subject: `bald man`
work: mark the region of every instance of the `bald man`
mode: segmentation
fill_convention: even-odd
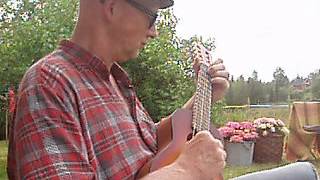
[[[63,40],[57,49],[34,64],[26,73],[20,84],[17,103],[17,107],[14,119],[11,123],[8,160],[8,175],[10,179],[135,179],[140,170],[146,163],[151,162],[154,156],[158,153],[157,135],[157,128],[137,97],[127,73],[122,69],[119,63],[135,58],[148,41],[158,35],[155,26],[158,10],[172,6],[173,0],[80,0],[80,8],[78,21],[73,34],[69,40]],[[225,162],[226,154],[221,143],[207,132],[200,132],[192,141],[188,142],[178,159],[168,166],[144,177],[148,179],[165,179],[169,178],[178,179],[211,179],[217,175],[222,173]],[[221,99],[229,87],[228,78],[229,73],[225,69],[223,61],[219,60],[209,68],[215,88],[213,101]],[[193,103],[192,97],[182,108],[192,109]]]

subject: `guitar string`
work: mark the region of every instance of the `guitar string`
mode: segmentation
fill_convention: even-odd
[[[193,136],[198,132],[204,130],[209,130],[210,128],[210,120],[211,114],[210,110],[211,106],[211,84],[209,80],[209,76],[207,72],[208,68],[209,67],[202,63],[199,70],[195,101],[193,111],[193,119],[192,123],[193,127]],[[195,58],[202,58],[202,55],[205,54],[207,55],[209,61],[211,60],[211,56],[210,55],[205,49],[202,45],[196,45],[195,47],[196,54]]]
[[[195,131],[208,130],[209,130],[210,115],[211,99],[211,84],[208,79],[207,68],[204,64],[202,66],[199,73],[198,80],[196,98],[195,105],[194,122],[195,122],[193,127],[195,128]]]

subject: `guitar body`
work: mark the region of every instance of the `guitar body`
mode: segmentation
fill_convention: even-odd
[[[171,120],[164,122],[167,124],[160,125],[158,129],[158,134],[160,135],[158,138],[159,152],[154,159],[150,170],[153,171],[160,168],[170,164],[177,159],[189,137],[192,133],[192,125],[191,127],[192,119],[192,111],[184,109],[179,109],[173,113]],[[172,131],[168,131],[169,128]]]
[[[137,178],[141,178],[147,174],[163,167],[170,164],[176,160],[181,152],[183,148],[189,134],[192,133],[192,129],[191,125],[192,119],[192,111],[184,109],[177,109],[173,114],[171,118],[166,121],[162,121],[159,125],[157,131],[158,136],[157,140],[158,144],[158,152],[154,158],[150,161],[145,164],[140,170],[137,175]]]

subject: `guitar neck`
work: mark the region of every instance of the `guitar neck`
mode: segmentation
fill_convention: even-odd
[[[194,105],[193,106],[193,118],[192,122],[193,128],[193,134],[194,136],[197,132],[210,129],[211,102],[212,88],[210,78],[207,72],[208,68],[208,66],[204,64],[201,64],[200,69],[198,73],[197,86]]]

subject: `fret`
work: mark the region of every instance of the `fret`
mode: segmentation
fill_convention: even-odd
[[[193,129],[193,135],[194,135],[198,132],[204,130],[208,130],[210,129],[211,105],[211,93],[212,88],[210,80],[210,78],[207,72],[209,66],[204,63],[202,63],[199,70],[197,80],[197,84],[195,100],[193,107],[193,123],[192,121]],[[197,44],[196,47],[196,52],[195,57],[200,60],[210,62],[211,58],[209,54],[202,45]],[[207,57],[206,59],[203,57]]]

